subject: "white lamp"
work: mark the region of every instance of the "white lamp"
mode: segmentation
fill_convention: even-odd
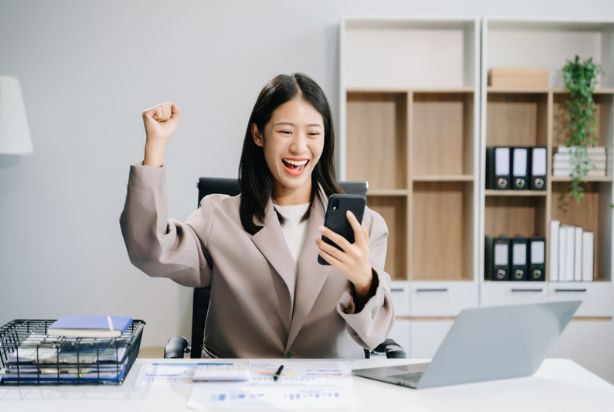
[[[33,149],[27,120],[25,108],[18,78],[6,76],[0,76],[0,154],[27,154],[32,153]]]

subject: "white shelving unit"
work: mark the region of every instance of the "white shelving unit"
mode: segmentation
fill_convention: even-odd
[[[479,284],[476,242],[480,189],[479,172],[479,21],[475,19],[375,19],[347,18],[340,23],[340,73],[341,117],[338,171],[342,179],[364,179],[370,182],[368,204],[384,216],[391,231],[386,269],[396,279],[393,290],[398,318],[392,336],[408,348],[413,357],[431,357],[461,308],[478,306]]]
[[[390,227],[389,254],[386,269],[392,274],[397,320],[392,336],[405,346],[411,357],[432,357],[459,311],[469,307],[578,298],[585,302],[551,355],[570,357],[614,383],[614,290],[612,282],[613,223],[612,208],[613,178],[597,178],[587,187],[586,212],[580,205],[563,212],[561,208],[568,181],[549,178],[546,193],[503,193],[485,190],[485,150],[489,145],[546,145],[549,150],[548,165],[550,169],[554,147],[564,141],[560,131],[566,96],[559,69],[577,53],[584,58],[591,56],[606,69],[596,93],[600,144],[608,147],[608,153],[614,155],[614,22],[513,20],[468,18],[456,19],[345,18],[340,25],[340,122],[338,171],[341,179],[364,179],[370,182],[368,205],[382,214]],[[584,283],[529,282],[492,282],[484,280],[484,235],[511,227],[527,236],[537,234],[549,238],[549,221],[554,218],[572,224],[583,225],[595,231],[597,242],[596,282]],[[488,69],[495,67],[544,67],[550,69],[550,86],[541,90],[496,90],[487,88]],[[613,170],[609,155],[608,170]],[[504,223],[492,223],[503,217]]]
[[[550,258],[546,264],[546,282],[495,282],[484,280],[484,265],[480,267],[480,302],[481,306],[576,299],[584,301],[573,320],[566,330],[551,355],[562,357],[570,357],[614,383],[614,323],[614,288],[612,282],[613,223],[611,209],[613,186],[611,173],[614,136],[614,22],[586,21],[563,21],[483,19],[482,24],[481,123],[481,151],[483,160],[486,147],[495,145],[524,146],[544,145],[548,148],[548,182],[546,191],[540,196],[521,197],[510,194],[500,196],[486,191],[481,198],[480,234],[488,235],[525,236],[540,235],[545,237],[549,256],[550,221],[557,218],[562,223],[581,226],[596,234],[596,278],[594,282],[550,282]],[[590,57],[603,66],[606,74],[598,83],[595,98],[598,110],[598,144],[608,147],[608,177],[591,179],[583,202],[579,205],[567,195],[569,179],[560,178],[552,179],[552,156],[556,147],[565,143],[565,102],[569,94],[565,92],[561,68],[577,54],[583,59]],[[550,69],[549,86],[543,89],[500,90],[487,86],[488,69],[499,67],[533,67]],[[484,259],[484,236],[479,236],[480,262]],[[485,176],[485,161],[482,161],[480,175]],[[495,217],[507,223],[495,223]]]

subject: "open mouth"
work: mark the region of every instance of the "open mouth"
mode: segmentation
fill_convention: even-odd
[[[282,159],[282,162],[285,168],[294,174],[302,172],[306,166],[308,164],[309,160],[298,160]]]

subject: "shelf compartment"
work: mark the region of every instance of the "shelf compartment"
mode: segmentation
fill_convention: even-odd
[[[412,234],[412,243],[411,280],[472,280],[473,276],[472,246],[473,242],[473,195],[474,185],[470,182],[414,182],[411,228]]]
[[[614,133],[612,129],[614,123],[613,119],[614,115],[613,111],[614,107],[614,95],[610,94],[594,94],[594,99],[596,108],[595,113],[596,120],[595,127],[595,132],[596,140],[595,145],[600,146],[605,146],[607,149],[607,161],[606,174],[610,176],[612,171],[612,164],[611,157],[613,153],[612,151],[611,138]],[[570,97],[569,93],[555,93],[553,97],[553,142],[555,153],[558,146],[563,146],[569,137],[569,131],[567,127],[567,120],[568,110],[566,104]]]
[[[610,22],[599,22],[581,21],[577,22],[551,21],[538,21],[530,20],[516,21],[501,19],[486,19],[482,25],[488,39],[484,52],[487,57],[485,64],[487,70],[494,67],[538,67],[547,68],[550,73],[549,86],[555,88],[563,87],[563,82],[561,70],[566,61],[578,55],[584,58],[591,56],[594,62],[605,64],[606,73],[599,87],[609,88],[613,86],[614,77],[609,69],[614,54],[612,30],[614,25]]]
[[[390,189],[407,189],[407,94],[401,93],[352,92],[347,94],[347,180],[365,180],[369,182],[370,188],[375,190]]]
[[[586,231],[594,232],[595,248],[595,280],[611,280],[611,230],[613,210],[611,206],[612,198],[612,184],[608,182],[592,182],[584,185],[584,197],[579,204],[568,194],[569,182],[552,182],[552,220],[558,220],[563,224],[582,227]]]
[[[498,197],[487,197],[485,201],[485,235],[494,237],[499,236],[504,236],[508,237],[519,236],[527,237],[536,236],[545,236],[547,231],[546,212],[546,196],[538,197],[533,196],[529,197]]]
[[[412,174],[419,175],[464,175],[471,174],[473,169],[474,111],[474,93],[435,93],[413,93],[413,107],[412,144]]]
[[[394,280],[407,280],[407,197],[395,196],[374,196],[368,195],[368,207],[378,212],[384,219],[389,230],[388,245],[386,257],[385,269]]]
[[[488,93],[487,102],[487,128],[486,133],[487,146],[547,146],[548,137],[548,93]]]
[[[354,89],[366,87],[443,88],[460,88],[475,85],[474,74],[476,70],[478,49],[477,42],[477,20],[457,20],[453,21],[431,20],[349,18],[342,22],[342,37],[341,60],[345,85]]]

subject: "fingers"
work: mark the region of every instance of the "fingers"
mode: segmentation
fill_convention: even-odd
[[[327,237],[329,239],[344,250],[344,251],[348,251],[351,247],[351,243],[347,239],[328,228],[324,226],[320,226],[320,230],[323,236]]]
[[[346,216],[354,232],[355,239],[355,243],[363,244],[369,240],[365,235],[365,230],[358,221],[354,214],[349,210],[346,212]]]
[[[172,118],[179,117],[181,110],[177,104],[170,102],[165,102],[155,106],[147,109],[142,113],[143,119],[153,119],[159,122],[166,122]]]
[[[336,257],[335,257],[323,250],[324,247],[329,251],[333,253],[340,253],[339,249],[326,243],[321,239],[315,239],[318,247],[318,254],[330,265],[334,266],[340,270],[344,270],[344,264]],[[327,249],[331,247],[333,249]]]
[[[330,256],[336,259],[336,260],[343,261],[346,254],[347,253],[327,243],[321,239],[317,239],[317,244],[320,251],[325,252],[327,256]]]
[[[318,254],[328,263],[342,270],[343,266],[342,262],[337,259],[319,248],[318,250]],[[321,242],[321,239],[317,241]]]
[[[180,116],[181,112],[181,108],[177,105],[178,104],[172,103],[171,108],[171,113],[172,117]]]

